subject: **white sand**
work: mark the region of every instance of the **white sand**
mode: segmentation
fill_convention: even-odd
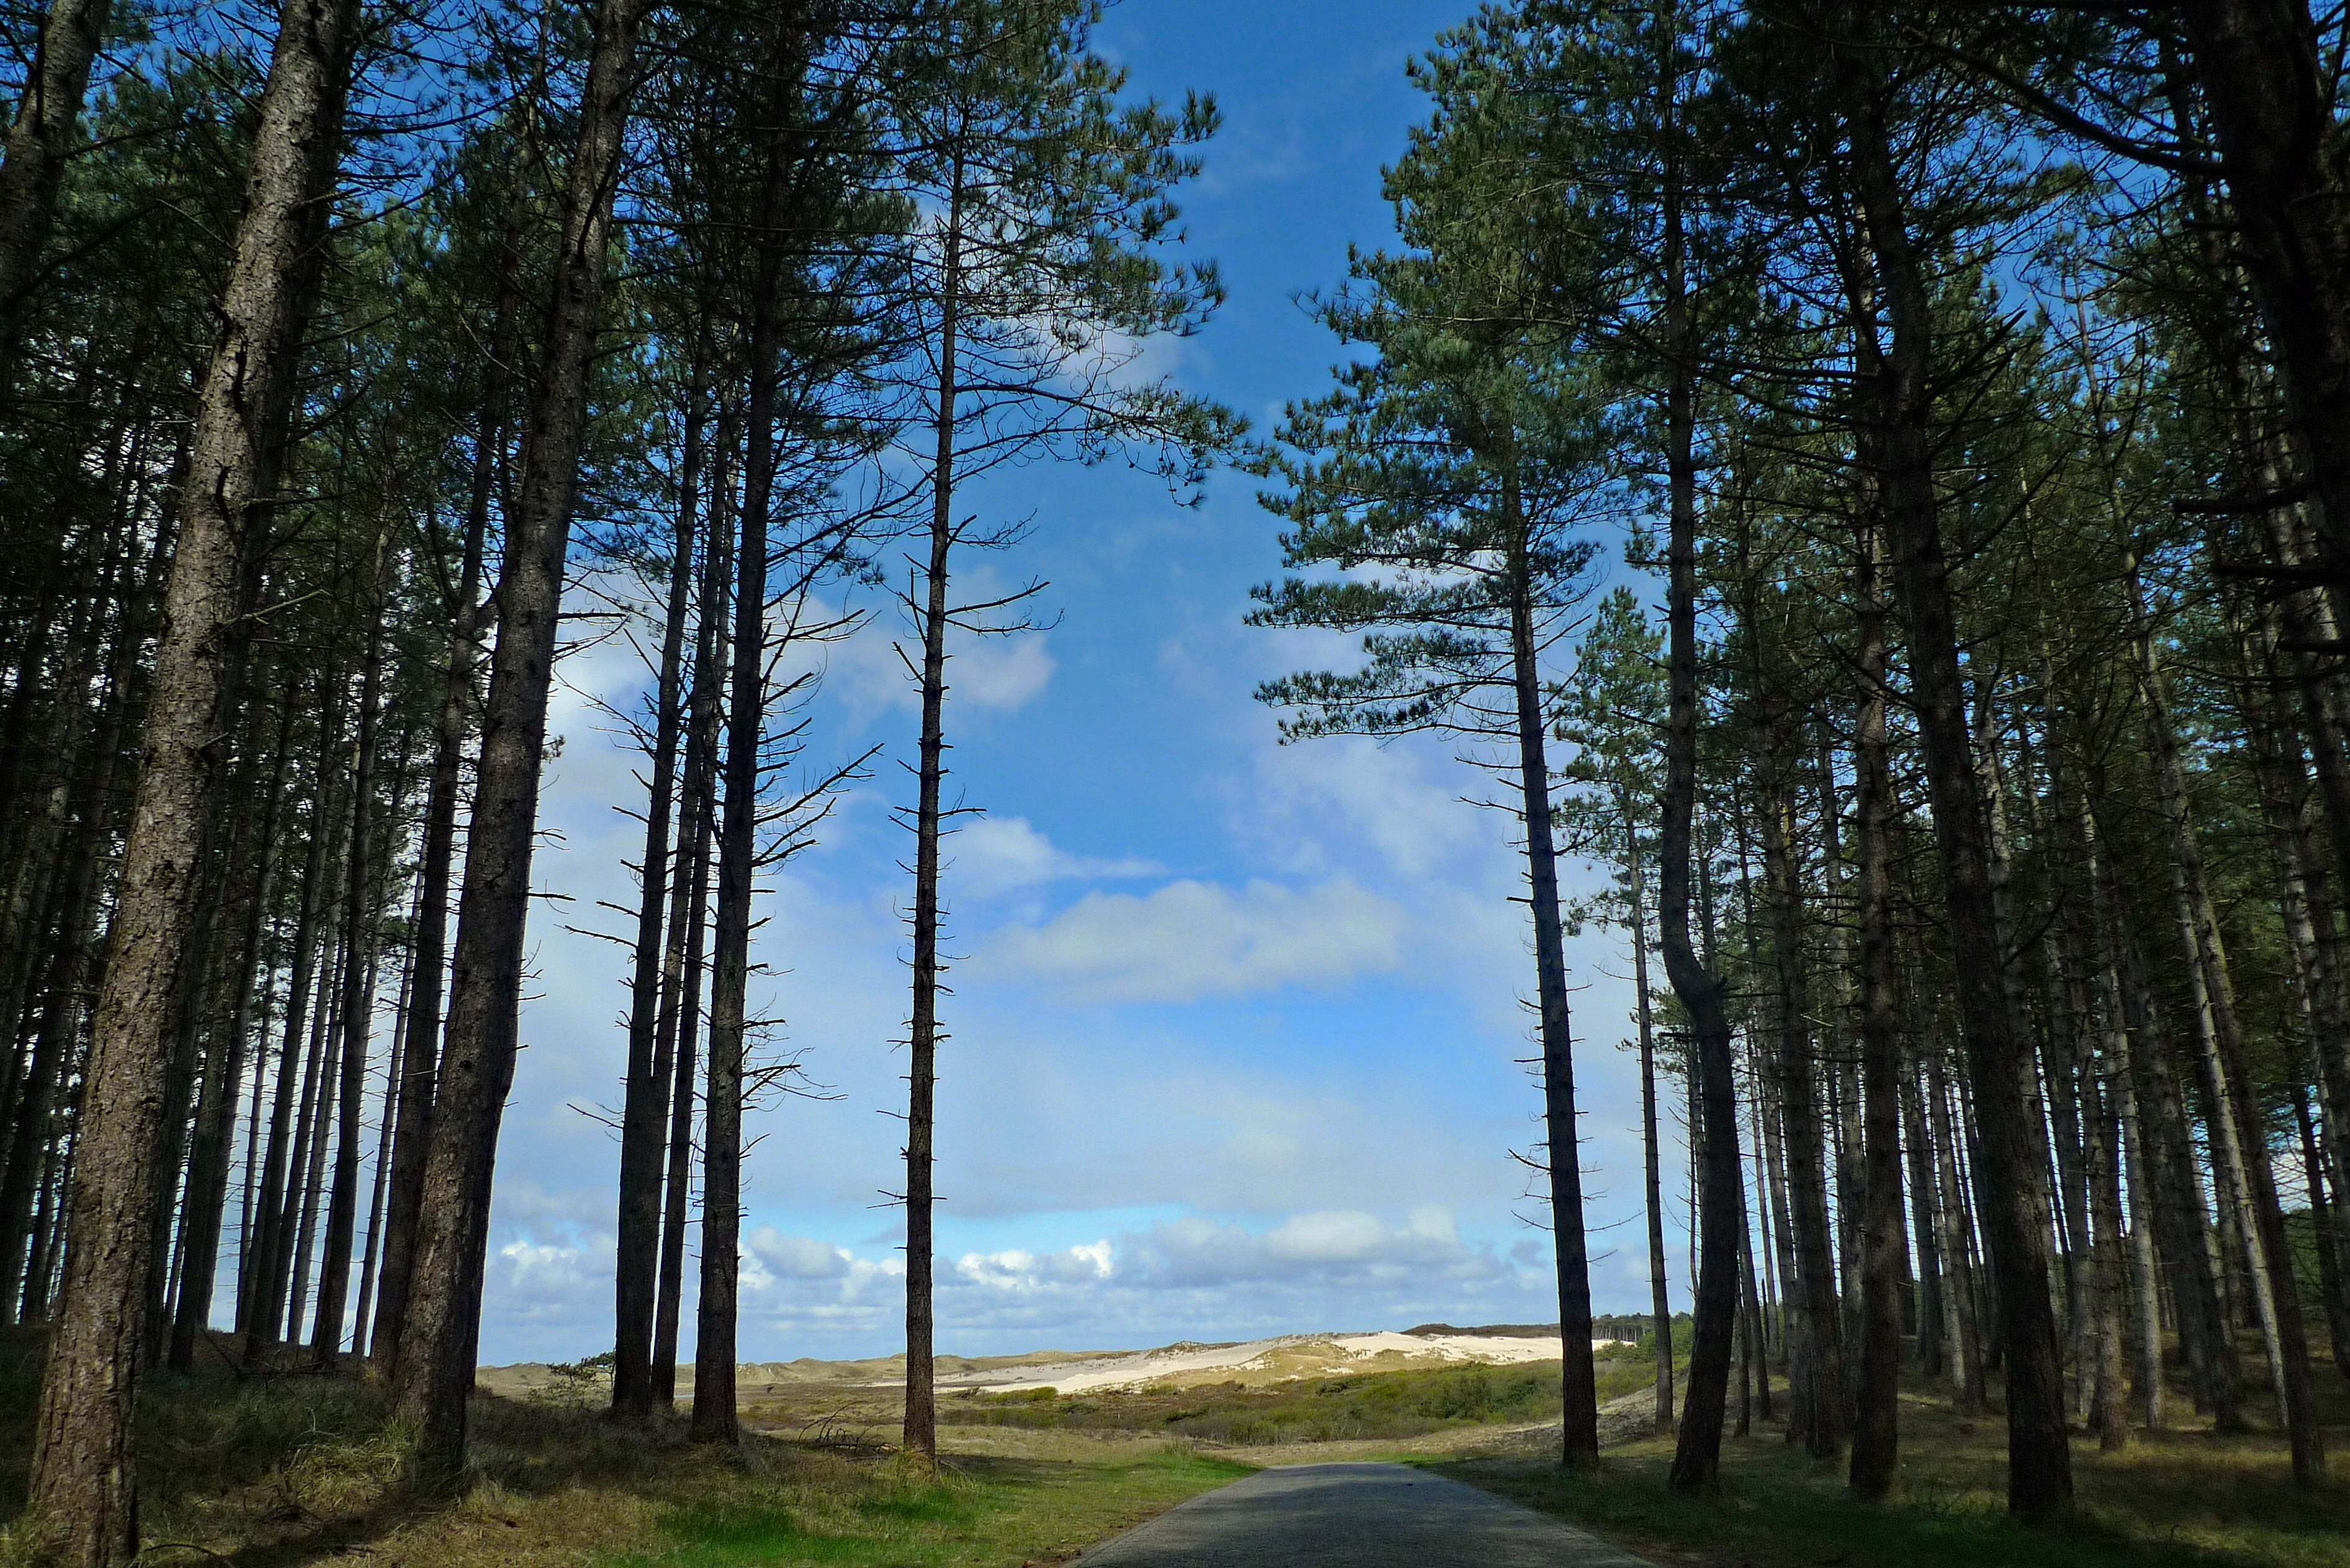
[[[1363,1334],[1290,1335],[1214,1347],[1184,1345],[1060,1365],[1038,1365],[940,1377],[941,1386],[972,1386],[1006,1393],[1048,1386],[1065,1396],[1099,1389],[1131,1387],[1164,1381],[1200,1382],[1202,1372],[1229,1371],[1243,1380],[1264,1381],[1336,1376],[1351,1371],[1452,1364],[1509,1365],[1560,1358],[1563,1342],[1557,1336],[1415,1335],[1385,1330]]]

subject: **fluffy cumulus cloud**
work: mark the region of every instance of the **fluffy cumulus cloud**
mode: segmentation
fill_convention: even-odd
[[[1065,879],[1126,878],[1157,875],[1163,869],[1154,862],[1137,857],[1102,858],[1072,854],[1056,846],[1024,816],[978,817],[961,826],[949,843],[953,885],[958,893],[978,898]]]
[[[964,1355],[1032,1349],[1049,1343],[1128,1349],[1180,1338],[1368,1326],[1399,1326],[1430,1318],[1518,1322],[1543,1312],[1549,1286],[1547,1248],[1529,1241],[1507,1249],[1459,1237],[1451,1210],[1427,1205],[1396,1217],[1347,1209],[1297,1213],[1255,1227],[1228,1219],[1191,1214],[1054,1251],[1009,1247],[938,1258],[934,1270],[941,1341]],[[740,1279],[741,1354],[751,1359],[886,1354],[902,1324],[904,1262],[881,1239],[856,1248],[759,1225],[744,1237]],[[571,1357],[608,1332],[612,1253],[608,1235],[553,1241],[519,1235],[494,1249],[488,1297],[501,1359]]]
[[[951,1269],[943,1271],[951,1283],[974,1285],[1003,1293],[1030,1293],[1056,1286],[1097,1284],[1113,1278],[1113,1243],[1107,1239],[1041,1255],[1016,1248],[986,1253],[968,1252],[954,1260]]]
[[[1487,1248],[1467,1245],[1456,1236],[1451,1214],[1441,1209],[1423,1206],[1397,1226],[1361,1210],[1330,1210],[1294,1215],[1262,1231],[1195,1215],[1159,1223],[1133,1243],[1134,1272],[1156,1286],[1180,1287],[1307,1282],[1352,1286],[1395,1286],[1439,1279],[1458,1282],[1496,1281],[1511,1273],[1510,1265]]]
[[[1173,881],[1146,895],[1092,892],[1042,925],[1003,929],[982,950],[982,961],[997,973],[1050,982],[1078,1002],[1180,1002],[1268,990],[1291,984],[1329,984],[1397,967],[1409,922],[1402,909],[1341,876],[1301,890],[1254,878],[1237,889],[1191,879]]]

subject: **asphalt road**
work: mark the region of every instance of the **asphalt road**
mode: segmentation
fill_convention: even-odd
[[[1569,1525],[1453,1480],[1395,1464],[1335,1463],[1272,1468],[1192,1500],[1080,1555],[1077,1568],[1650,1568],[1647,1563]]]

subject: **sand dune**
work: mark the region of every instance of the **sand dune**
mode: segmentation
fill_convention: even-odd
[[[1154,1386],[1183,1387],[1231,1381],[1253,1386],[1303,1378],[1455,1364],[1508,1365],[1559,1358],[1562,1342],[1555,1327],[1515,1324],[1479,1328],[1430,1324],[1412,1330],[1288,1335],[1226,1344],[1183,1342],[1145,1350],[1087,1352],[1045,1350],[1014,1355],[937,1357],[937,1379],[941,1388],[980,1388],[1004,1393],[1049,1387],[1065,1396],[1099,1389]],[[785,1386],[829,1385],[841,1387],[891,1387],[905,1382],[903,1355],[846,1361],[799,1360],[743,1364],[737,1370],[738,1389],[744,1400]],[[562,1382],[544,1363],[480,1368],[479,1385],[499,1394],[525,1394]],[[680,1394],[691,1390],[691,1366],[680,1368]]]

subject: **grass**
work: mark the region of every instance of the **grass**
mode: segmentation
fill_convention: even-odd
[[[1560,1365],[1553,1361],[1502,1366],[1454,1366],[1310,1378],[1267,1386],[1232,1382],[1057,1397],[1050,1388],[1001,1395],[969,1392],[941,1403],[941,1421],[959,1425],[1037,1429],[1152,1432],[1217,1444],[1257,1448],[1373,1439],[1407,1439],[1468,1428],[1556,1420],[1561,1409]],[[1601,1362],[1598,1397],[1603,1403],[1654,1385],[1654,1364]]]
[[[2078,1517],[2061,1530],[2026,1532],[2003,1519],[2003,1423],[1957,1418],[1940,1391],[1919,1384],[1904,1395],[1899,1490],[1881,1507],[1851,1500],[1841,1463],[1814,1464],[1772,1427],[1725,1443],[1721,1496],[1694,1502],[1665,1490],[1670,1443],[1648,1437],[1613,1446],[1595,1472],[1569,1476],[1556,1467],[1556,1364],[1416,1368],[1264,1384],[947,1398],[941,1468],[928,1474],[887,1447],[899,1412],[895,1390],[817,1388],[763,1399],[737,1449],[695,1447],[674,1417],[644,1433],[616,1428],[575,1399],[475,1399],[472,1478],[459,1495],[417,1496],[400,1483],[401,1434],[379,1392],[348,1378],[235,1376],[217,1355],[200,1376],[151,1378],[140,1410],[143,1510],[151,1568],[300,1568],[328,1557],[368,1555],[408,1568],[1000,1568],[1066,1562],[1081,1547],[1265,1462],[1401,1458],[1567,1517],[1666,1563],[1726,1568],[2350,1568],[2350,1486],[2296,1489],[2277,1432],[2217,1436],[2188,1417],[2113,1456],[2075,1442]],[[0,1507],[20,1499],[41,1355],[36,1335],[0,1334]],[[1611,1430],[1641,1428],[1651,1365],[1602,1361],[1602,1397],[1626,1400]],[[2318,1378],[2337,1469],[2350,1459],[2350,1390],[2322,1355]],[[30,1545],[0,1530],[0,1568],[31,1563]]]
[[[609,1568],[747,1568],[754,1564],[849,1564],[866,1568],[1063,1562],[1087,1544],[1188,1497],[1248,1473],[1253,1467],[1203,1456],[1180,1445],[1094,1444],[1065,1456],[951,1455],[936,1477],[925,1477],[899,1459],[877,1464],[795,1462],[725,1490],[725,1494],[665,1510],[654,1521],[659,1547],[603,1556]]]
[[[2004,1424],[2000,1417],[1961,1421],[1939,1395],[1921,1385],[1905,1394],[1901,1413],[1902,1469],[1896,1493],[1885,1505],[1862,1505],[1848,1493],[1843,1462],[1816,1462],[1785,1444],[1780,1426],[1724,1441],[1721,1497],[1711,1501],[1679,1499],[1665,1489],[1671,1443],[1654,1438],[1611,1450],[1594,1474],[1567,1475],[1553,1462],[1522,1458],[1481,1458],[1430,1463],[1429,1468],[1569,1519],[1666,1562],[1783,1568],[1830,1563],[1863,1568],[2342,1568],[2350,1565],[2350,1488],[2338,1481],[2307,1490],[2293,1484],[2281,1434],[2215,1435],[2205,1427],[2134,1433],[2131,1447],[2119,1454],[2101,1454],[2093,1435],[2074,1441],[2077,1513],[2065,1526],[2032,1532],[2009,1523],[2004,1513]],[[2329,1364],[2320,1367],[2337,1471],[2350,1430],[2350,1403]]]
[[[1253,1468],[1159,1436],[979,1431],[950,1448],[933,1474],[870,1440],[748,1429],[738,1448],[693,1446],[674,1417],[642,1433],[616,1428],[575,1400],[475,1397],[469,1482],[457,1494],[420,1495],[402,1483],[403,1435],[380,1392],[350,1378],[290,1375],[237,1378],[221,1355],[198,1376],[151,1376],[142,1393],[140,1426],[143,1563],[155,1568],[296,1568],[325,1558],[366,1555],[410,1568],[732,1568],[735,1564],[856,1564],[884,1568],[998,1568],[1063,1562],[1091,1542]],[[0,1509],[20,1507],[41,1361],[37,1335],[6,1334],[0,1348]],[[31,1567],[40,1553],[11,1523],[0,1531],[0,1568]]]

